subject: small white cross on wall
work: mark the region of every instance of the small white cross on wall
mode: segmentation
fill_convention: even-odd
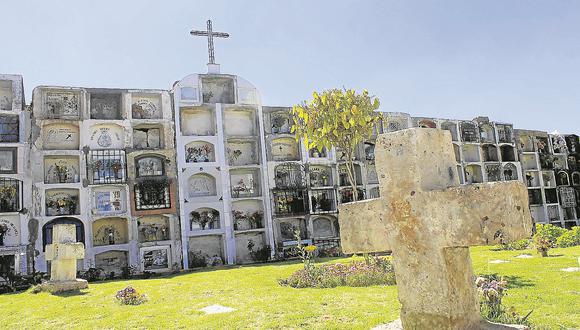
[[[189,33],[194,36],[206,36],[208,40],[208,44],[209,62],[208,64],[215,64],[214,47],[213,42],[213,38],[215,37],[228,38],[230,34],[221,32],[213,32],[212,27],[212,21],[208,19],[207,24],[207,30],[205,31],[193,30]]]

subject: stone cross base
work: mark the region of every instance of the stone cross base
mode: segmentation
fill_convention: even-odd
[[[82,289],[88,289],[88,281],[81,279],[74,279],[76,280],[64,281],[51,281],[45,282],[41,284],[42,290],[53,294],[58,293],[73,291],[78,291]]]
[[[527,326],[521,325],[507,325],[495,323],[488,322],[482,320],[480,324],[469,328],[469,330],[527,330],[531,329]],[[403,328],[400,318],[387,324],[380,325],[376,327],[372,328],[372,330],[403,330]],[[440,327],[440,325],[431,329],[452,330],[460,330],[450,323],[446,326]]]

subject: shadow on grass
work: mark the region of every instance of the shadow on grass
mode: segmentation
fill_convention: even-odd
[[[535,286],[535,283],[527,279],[518,276],[508,275],[501,275],[497,273],[493,273],[491,274],[482,274],[478,275],[493,280],[503,280],[507,281],[507,288],[510,289],[516,288],[531,287]]]
[[[78,296],[82,296],[87,294],[87,292],[76,290],[74,291],[63,292],[57,293],[53,293],[52,295],[60,297],[69,297]]]

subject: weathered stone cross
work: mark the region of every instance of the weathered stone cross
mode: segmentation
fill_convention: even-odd
[[[228,38],[230,34],[221,32],[213,32],[212,27],[212,21],[208,19],[207,24],[207,31],[203,31],[193,30],[189,33],[194,36],[207,36],[208,42],[209,64],[215,64],[214,48],[213,39],[215,37]]]
[[[84,259],[84,244],[80,242],[76,242],[76,226],[73,224],[58,224],[53,226],[53,243],[46,246],[45,259],[51,261],[51,278],[49,282],[43,284],[44,289],[53,293],[58,292],[77,290],[85,288],[88,286],[85,280],[76,279],[77,259]]]
[[[342,247],[345,252],[350,253],[392,251],[399,298],[402,305],[401,320],[404,329],[510,329],[512,327],[487,323],[480,315],[468,246],[494,244],[526,237],[531,234],[532,223],[525,186],[518,181],[490,183],[460,186],[450,133],[442,130],[425,128],[416,128],[380,135],[376,147],[376,164],[380,182],[380,198],[372,200],[344,204],[339,208]]]

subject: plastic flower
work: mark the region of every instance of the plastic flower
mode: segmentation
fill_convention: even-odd
[[[310,253],[315,252],[313,251],[317,250],[317,247],[313,245],[308,245],[310,246],[307,246],[303,249],[306,249],[304,250]]]

